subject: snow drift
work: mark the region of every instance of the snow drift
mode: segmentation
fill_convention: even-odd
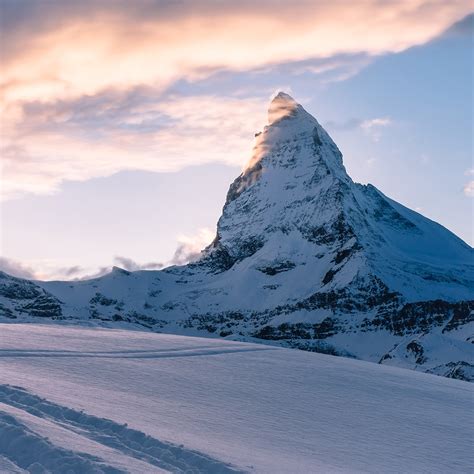
[[[366,362],[256,344],[159,334],[148,332],[31,324],[0,324],[0,468],[2,472],[151,473],[163,472],[196,473],[418,472],[442,473],[471,472],[473,463],[471,418],[466,413],[472,402],[473,386],[469,383]]]

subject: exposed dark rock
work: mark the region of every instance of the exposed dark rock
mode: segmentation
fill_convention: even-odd
[[[90,299],[89,303],[92,305],[99,304],[103,306],[109,306],[114,305],[118,303],[116,299],[109,298],[102,294],[98,292],[97,292],[94,297]]]
[[[297,323],[293,324],[287,323],[283,323],[276,327],[269,325],[263,327],[251,335],[257,338],[271,340],[285,340],[308,339],[325,339],[335,334],[341,329],[338,325],[336,320],[330,317],[326,317],[321,323],[310,324],[306,323]]]
[[[465,381],[470,382],[474,382],[474,365],[471,364],[465,361],[458,361],[456,362],[450,362],[444,365],[433,368],[435,369],[428,370],[428,373],[432,373],[438,375],[442,375],[446,377]]]
[[[153,298],[158,296],[163,291],[160,289],[154,289],[156,290],[151,290],[148,292],[148,296]]]
[[[189,264],[194,268],[209,268],[214,273],[219,273],[228,270],[237,262],[249,257],[258,251],[264,245],[264,241],[260,238],[252,237],[237,243],[235,245],[232,249],[232,253],[222,244],[219,232],[213,242],[204,250],[205,256],[198,262],[194,264]]]
[[[262,166],[260,161],[258,161],[251,167],[246,170],[238,177],[234,181],[230,186],[227,194],[225,206],[226,205],[238,198],[241,194],[251,186],[260,178],[262,171]]]
[[[443,329],[443,333],[447,332],[452,331],[466,324],[474,322],[474,301],[468,301],[464,302],[460,302],[456,304],[452,308],[452,317]]]
[[[322,341],[316,341],[296,340],[294,341],[288,341],[287,346],[296,349],[304,350],[304,351],[320,353],[329,355],[347,357],[352,358],[356,358],[354,355],[346,351],[337,349],[332,345]]]
[[[36,298],[32,301],[26,304],[21,307],[20,311],[26,313],[30,316],[54,318],[62,317],[62,310],[60,302],[56,298],[51,295],[44,293]]]
[[[386,353],[386,355],[385,353],[379,361],[379,364],[382,364],[383,362],[383,361],[392,359],[392,356],[388,353]]]
[[[469,322],[471,317],[470,314],[474,307],[474,301],[451,303],[439,300],[421,302],[405,304],[401,309],[387,310],[378,313],[374,319],[367,324],[374,328],[385,329],[397,335],[403,336],[404,335],[421,333],[429,331],[434,327],[442,326],[445,322],[451,319],[455,310],[456,312],[456,318],[450,328],[458,327],[464,321]]]
[[[1,317],[5,317],[9,319],[17,319],[17,317],[13,311],[9,308],[1,304],[0,305],[0,315]]]
[[[11,299],[16,300],[32,299],[38,297],[43,293],[42,289],[33,283],[28,281],[13,277],[6,278],[4,273],[4,276],[0,278],[0,296]]]
[[[205,261],[205,262],[210,269],[215,272],[222,272],[228,270],[236,263],[237,259],[230,254],[226,247],[219,243],[217,243],[213,249],[209,253]]]
[[[287,261],[283,261],[285,262],[280,262],[272,266],[260,267],[258,270],[268,275],[273,276],[279,273],[285,272],[295,268],[295,264],[293,262]]]
[[[322,280],[323,285],[325,285],[331,282],[336,274],[338,270],[337,269],[335,270],[329,270],[325,275]]]
[[[230,328],[238,326],[242,321],[248,321],[249,317],[240,312],[235,311],[227,311],[213,314],[209,313],[203,314],[195,314],[185,320],[178,322],[184,328],[194,328],[200,330],[205,330],[212,333],[218,330],[228,332]]]
[[[416,363],[419,364],[424,364],[427,360],[427,359],[424,355],[424,350],[423,346],[417,341],[415,340],[408,343],[406,347],[407,351],[412,352],[416,358]]]
[[[316,309],[320,308],[351,312],[357,311],[364,312],[377,306],[381,306],[389,304],[396,304],[399,300],[399,294],[395,292],[391,292],[383,282],[374,276],[370,281],[355,283],[354,288],[350,288],[339,290],[334,290],[327,292],[317,292],[308,298],[294,305],[298,309]]]
[[[351,256],[357,251],[361,249],[360,245],[356,244],[350,248],[344,249],[338,251],[334,259],[334,264],[338,265],[342,262],[347,259]]]
[[[332,245],[337,242],[341,247],[352,238],[355,237],[354,231],[347,221],[342,211],[333,222],[328,227],[324,226],[314,227],[302,227],[300,230],[304,238],[309,241],[319,245]]]
[[[313,132],[313,140],[315,147],[319,147],[323,144],[319,135],[318,128],[316,127],[314,127]]]

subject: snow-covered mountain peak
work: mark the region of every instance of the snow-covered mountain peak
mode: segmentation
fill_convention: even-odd
[[[273,124],[282,119],[287,118],[293,118],[304,110],[301,105],[296,102],[291,96],[283,92],[279,92],[272,100],[269,106],[268,113],[268,121],[269,125]]]
[[[256,140],[252,155],[244,171],[244,175],[248,174],[255,175],[255,167],[263,169],[280,168],[293,169],[297,167],[303,167],[313,166],[318,163],[334,175],[345,180],[349,179],[342,164],[342,154],[328,134],[315,118],[290,96],[283,92],[279,92],[269,104],[268,115],[268,124],[264,127],[263,132],[256,134]],[[254,175],[251,181],[254,182]]]
[[[346,291],[352,285],[354,293],[374,291],[383,296],[390,291],[395,291],[412,301],[440,297],[449,300],[466,297],[473,270],[468,264],[473,252],[446,230],[387,198],[373,186],[355,184],[345,171],[341,153],[329,135],[313,116],[287,94],[279,93],[270,104],[268,124],[257,137],[252,158],[244,171],[230,186],[222,215],[218,222],[216,240],[204,251],[201,263],[210,264],[212,271],[223,272],[241,265],[258,269],[307,268],[310,279],[306,295],[319,286],[321,292]],[[288,275],[298,273],[294,269]]]
[[[230,186],[222,215],[218,223],[216,240],[204,253],[204,259],[218,256],[218,268],[226,269],[235,262],[253,254],[266,243],[275,239],[280,242],[279,248],[273,248],[273,244],[267,247],[268,258],[278,257],[278,253],[287,253],[281,249],[284,241],[289,248],[300,249],[301,259],[308,252],[312,252],[308,239],[313,229],[328,228],[324,231],[330,233],[333,226],[342,229],[344,196],[352,194],[355,185],[347,174],[342,162],[342,154],[328,134],[315,118],[287,94],[281,92],[272,101],[269,108],[269,123],[257,137],[252,157],[244,171]]]

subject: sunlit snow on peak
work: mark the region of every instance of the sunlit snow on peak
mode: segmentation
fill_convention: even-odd
[[[273,99],[270,104],[268,112],[268,121],[269,125],[273,124],[283,118],[288,117],[294,117],[299,109],[302,109],[301,105],[300,105],[289,95],[283,92],[279,92]]]

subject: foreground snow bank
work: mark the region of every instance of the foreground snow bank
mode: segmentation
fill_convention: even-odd
[[[253,344],[129,331],[28,324],[24,325],[0,325],[0,472],[138,472],[371,472],[469,472],[474,465],[470,447],[473,439],[472,416],[473,384],[353,360]]]

